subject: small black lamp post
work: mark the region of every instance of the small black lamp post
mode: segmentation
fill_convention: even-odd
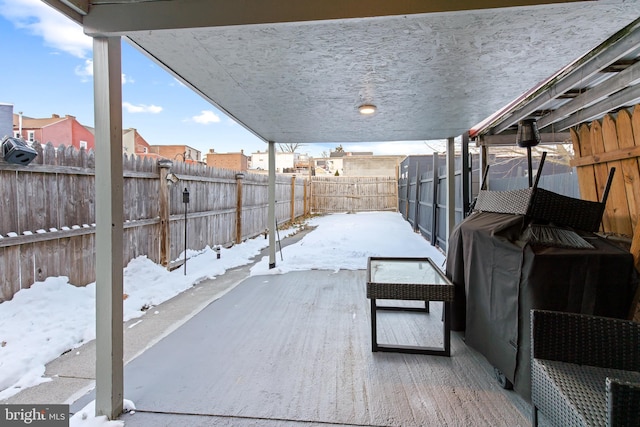
[[[528,179],[530,189],[533,185],[532,160],[531,147],[538,145],[541,141],[540,134],[535,120],[531,119],[519,120],[516,138],[516,144],[520,147],[527,148],[528,170]]]
[[[189,203],[189,192],[187,188],[185,188],[183,192],[183,202],[185,207],[184,210],[185,214],[184,229],[184,275],[186,275],[187,255],[187,206]]]

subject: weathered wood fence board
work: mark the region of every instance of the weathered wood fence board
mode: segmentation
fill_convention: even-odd
[[[602,231],[630,237],[634,236],[635,229],[637,232],[640,206],[640,170],[638,162],[640,151],[634,156],[635,151],[640,148],[640,109],[636,105],[632,114],[627,110],[621,110],[615,114],[606,115],[601,121],[597,120],[589,124],[582,124],[578,130],[571,130],[575,154],[575,158],[571,163],[577,170],[581,195],[583,199],[596,201],[602,199],[609,171],[614,166],[616,170],[607,202],[602,224]],[[634,253],[637,265],[640,260],[640,253]],[[634,239],[634,247],[640,246]]]
[[[581,198],[594,201],[601,200],[610,168],[615,167],[616,171],[607,202],[601,228],[604,232],[626,236],[632,238],[630,250],[633,256],[636,269],[640,270],[640,228],[639,224],[640,206],[640,105],[636,105],[632,111],[624,109],[604,117],[602,123],[598,120],[580,126],[578,130],[570,130],[576,158],[570,163],[577,168]],[[640,321],[640,288],[633,301],[630,318]]]
[[[398,180],[393,177],[320,177],[316,176],[311,178],[312,212],[319,213],[344,212],[361,212],[370,211],[397,210],[398,204]]]
[[[16,292],[50,276],[67,276],[72,284],[82,286],[95,281],[95,154],[67,147],[56,148],[35,146],[40,155],[26,168],[0,162],[0,273],[0,302],[11,298]],[[163,224],[160,218],[160,203],[167,204],[169,247],[165,258],[169,261],[178,259],[184,250],[185,205],[182,201],[182,192],[187,187],[191,198],[187,208],[187,249],[199,250],[218,245],[230,245],[263,233],[267,226],[268,176],[246,172],[240,179],[237,172],[178,162],[171,165],[171,172],[179,176],[179,181],[166,190],[167,182],[160,180],[160,169],[154,159],[123,156],[124,219],[123,268],[133,258],[143,255],[159,264],[163,256],[160,242]],[[276,212],[279,225],[304,214],[310,204],[306,200],[305,179],[277,175],[276,186],[277,201]],[[242,200],[238,203],[238,179],[243,183]],[[239,237],[236,229],[238,214],[242,217]],[[161,193],[166,194],[167,200],[161,202]]]

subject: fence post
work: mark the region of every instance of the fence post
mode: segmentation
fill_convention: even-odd
[[[318,209],[317,208],[315,201],[314,203],[314,177],[311,177],[309,181],[309,186],[308,197],[309,201],[308,204],[309,214],[311,214]]]
[[[439,158],[438,153],[433,153],[433,188],[432,195],[433,199],[432,212],[432,234],[431,245],[434,246],[437,244],[438,234],[437,228],[438,224],[437,218],[438,210],[438,198],[439,176]]]
[[[237,193],[236,219],[236,244],[242,243],[242,218],[243,196],[243,183],[244,173],[236,173]]]
[[[305,179],[303,182],[304,183],[303,190],[303,216],[306,216],[308,212],[308,201],[307,199],[308,195],[307,190],[308,180]]]
[[[418,161],[416,164],[416,186],[415,195],[414,218],[414,232],[420,232],[419,224],[419,220],[420,200],[421,200],[420,195],[420,189],[421,183],[419,163]]]
[[[291,187],[291,195],[290,212],[291,222],[293,223],[295,220],[295,188],[296,178],[295,173],[293,176],[292,174]]]
[[[169,215],[170,211],[169,206],[169,190],[167,176],[172,165],[172,161],[160,160],[158,164],[160,170],[159,179],[159,205],[160,227],[160,263],[163,267],[167,267],[169,265],[170,251],[170,234]]]
[[[396,182],[395,189],[395,212],[399,212],[399,192],[400,172],[400,164],[397,164],[395,170],[395,184]]]

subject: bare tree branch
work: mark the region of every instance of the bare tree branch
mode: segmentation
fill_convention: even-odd
[[[304,146],[304,144],[298,143],[286,143],[284,144],[278,143],[279,148],[280,152],[284,152],[293,153],[297,152],[298,149]]]

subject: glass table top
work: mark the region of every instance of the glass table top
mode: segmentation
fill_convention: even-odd
[[[438,284],[445,285],[449,283],[440,270],[426,259],[422,258],[418,259],[411,259],[401,258],[397,259],[390,258],[386,259],[370,259],[369,264],[369,282],[374,283],[409,284]]]

